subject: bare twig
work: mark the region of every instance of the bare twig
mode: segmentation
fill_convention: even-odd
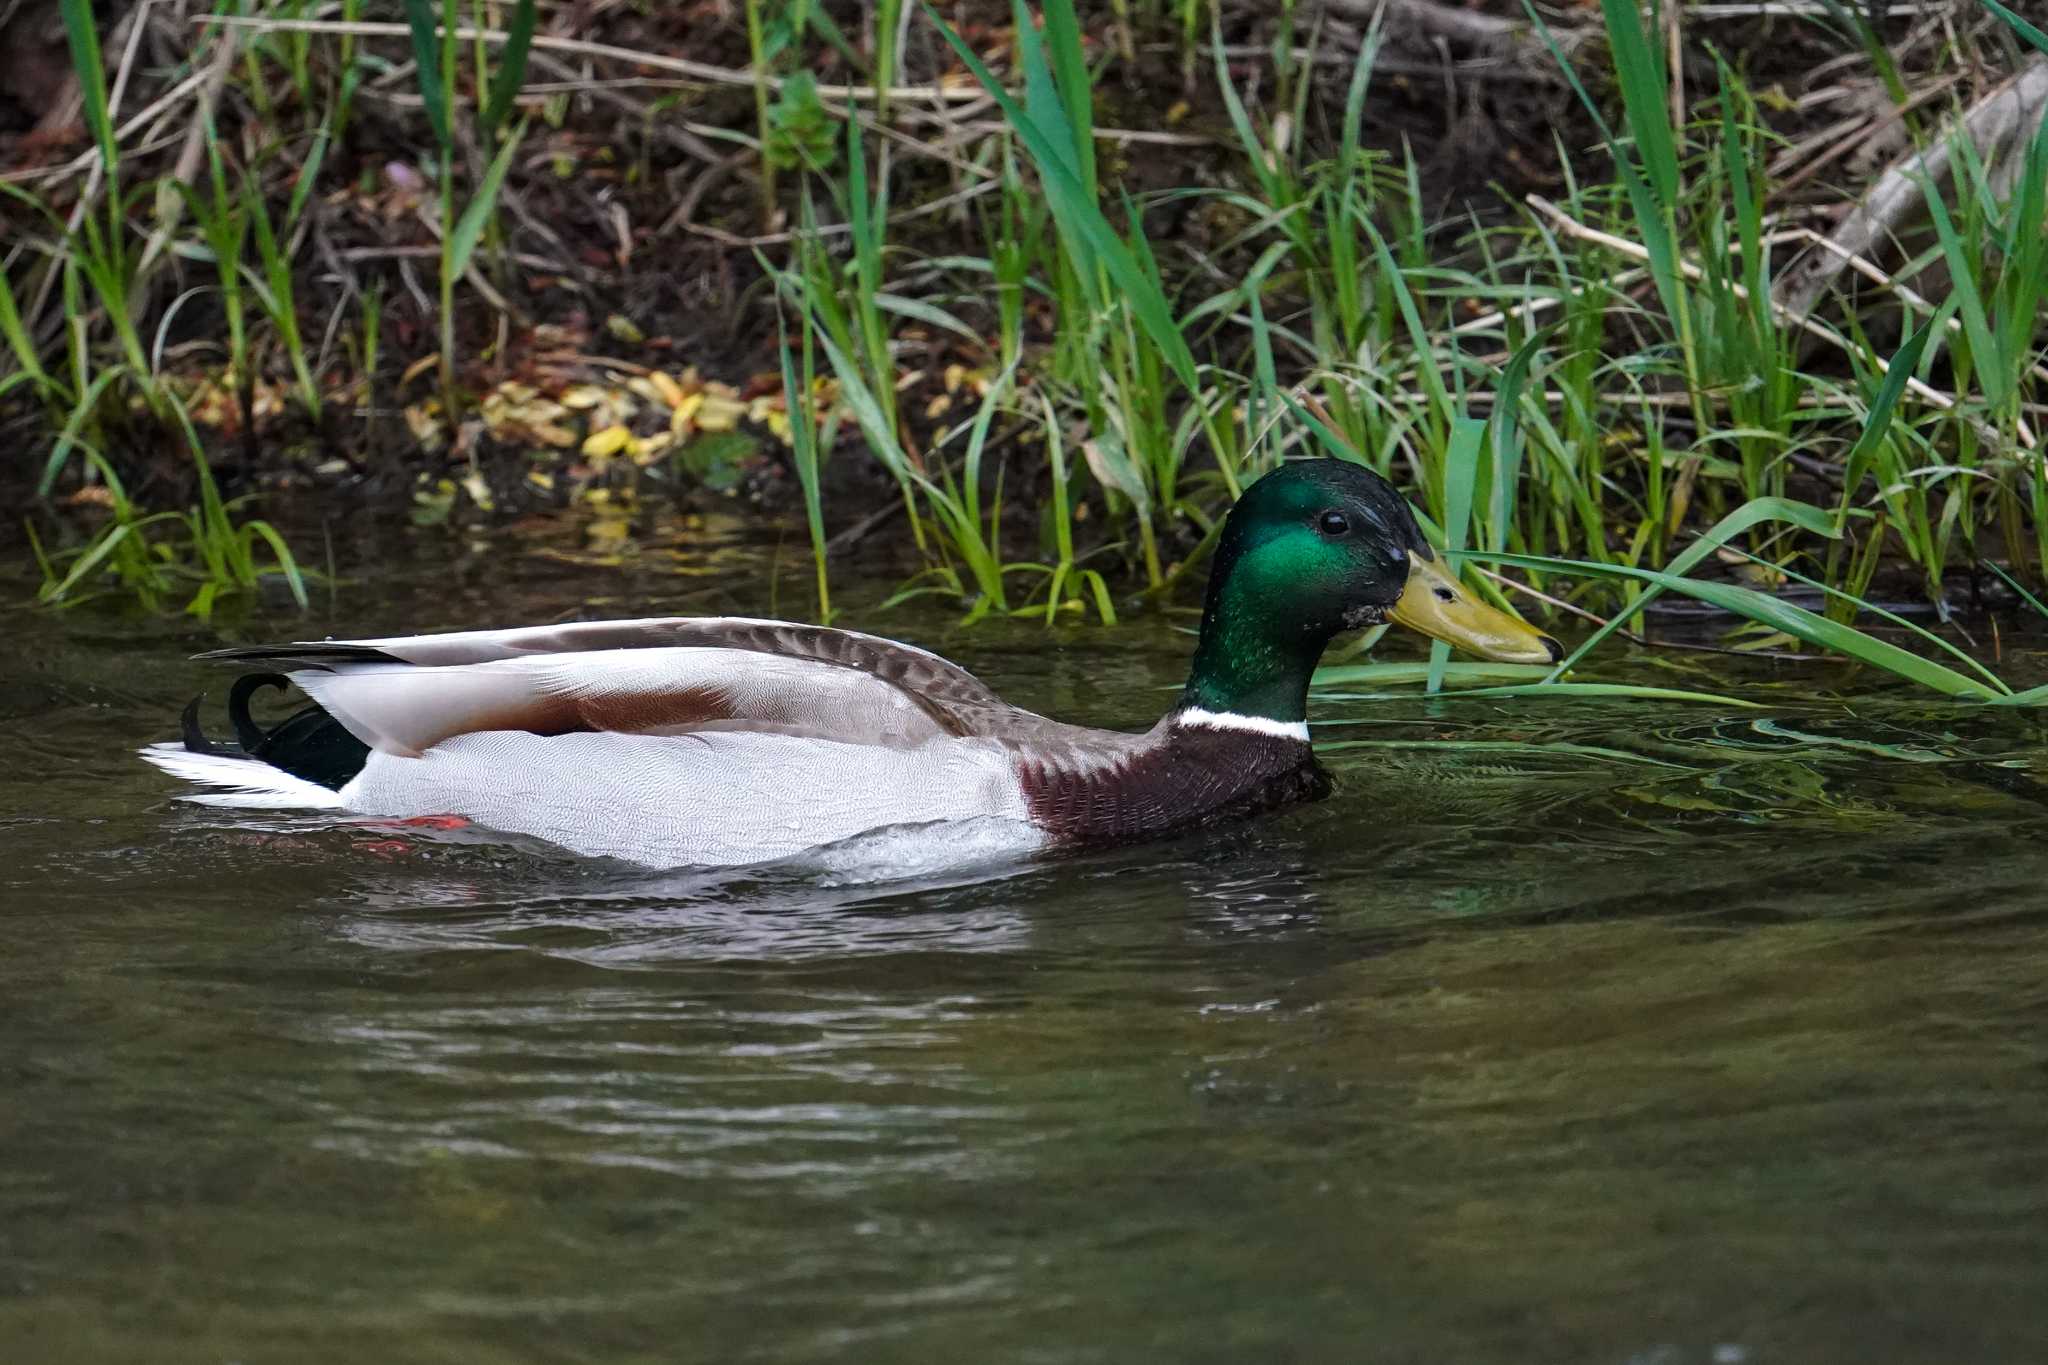
[[[345,248],[334,252],[335,260],[346,263],[357,263],[392,260],[405,261],[420,259],[439,259],[442,249],[436,245],[417,245],[413,246],[384,246]],[[506,259],[527,268],[561,274],[573,274],[563,262],[546,257],[525,253],[510,253]]]
[[[1489,331],[1501,325],[1510,317],[1526,322],[1533,320],[1535,315],[1559,306],[1569,299],[1580,297],[1596,286],[1586,285],[1573,288],[1560,294],[1549,294],[1503,310],[1494,310],[1469,319],[1450,328],[1448,335],[1457,336]],[[1643,277],[1648,273],[1643,270],[1632,270],[1600,283],[1601,288],[1621,288]]]
[[[534,49],[626,62],[689,77],[702,83],[753,88],[758,80],[754,73],[608,44],[537,34],[530,40]],[[409,37],[411,30],[406,24],[273,18],[262,16],[205,16],[193,16],[193,23],[215,23],[270,32],[298,32],[367,37]],[[890,101],[933,103],[964,101],[981,97],[979,87],[941,84],[893,87],[883,93],[871,85],[817,85],[814,90],[823,99],[874,100],[885,94]],[[454,31],[457,41],[503,45],[510,35],[500,30],[460,26]],[[785,83],[784,78],[767,77],[764,84],[779,93]]]
[[[692,234],[705,237],[731,247],[746,249],[789,243],[801,234],[793,230],[744,237],[708,225],[672,219],[669,224]],[[1000,181],[984,179],[961,190],[891,216],[887,221],[891,225],[941,212],[998,188]],[[820,235],[839,235],[852,231],[848,224],[822,225],[814,230]]]
[[[1932,315],[1937,309],[1933,303],[1872,262],[1855,254],[1833,239],[1807,228],[1794,228],[1783,234],[1789,239],[1808,242],[1819,250],[1837,257],[1842,265],[1878,285],[1891,290],[1903,303],[1925,315]],[[1954,335],[1963,335],[1963,322],[1952,315],[1946,322],[1945,330]],[[2048,364],[2036,363],[2029,368],[2036,377],[2048,383]]]
[[[1831,236],[1851,256],[1874,257],[1926,215],[1926,186],[1943,186],[1953,172],[1953,137],[1968,138],[1981,162],[1994,177],[2017,164],[2008,151],[2020,145],[2022,131],[2039,125],[2044,109],[2048,109],[2048,57],[2035,56],[2015,75],[1966,111],[1953,130],[1895,164],[1871,186]],[[1843,262],[1817,255],[1785,272],[1780,297],[1785,307],[1802,316],[1812,310],[1843,271]]]
[[[1956,73],[1935,80],[1918,90],[1903,104],[1893,107],[1884,116],[1873,121],[1855,118],[1833,126],[1822,135],[1804,140],[1772,160],[1769,170],[1773,178],[1784,176],[1771,193],[1781,200],[1830,165],[1868,145],[1891,130],[1910,113],[1926,104],[1961,82],[1962,74]],[[1833,145],[1791,175],[1784,173],[1813,151],[1833,139]]]
[[[1687,16],[1700,19],[1751,19],[1769,17],[1800,18],[1833,18],[1839,16],[1842,6],[1836,0],[1731,0],[1723,3],[1701,3],[1689,5],[1686,10]],[[1901,17],[1931,15],[1952,11],[1952,7],[1943,0],[1929,0],[1925,3],[1899,3],[1895,0],[1886,8],[1889,15]]]
[[[230,68],[236,49],[232,37],[223,33],[216,38],[212,59],[201,68],[204,79],[198,87],[198,111],[188,126],[171,178],[175,184],[191,184],[198,172],[214,102]],[[185,199],[165,186],[159,193],[158,220],[147,239],[136,266],[137,279],[144,279],[180,221]],[[139,289],[131,296],[131,316],[139,319],[148,295]]]
[[[1383,12],[1389,25],[1426,32],[1448,40],[1482,48],[1507,47],[1528,39],[1531,27],[1523,21],[1506,19],[1432,0],[1324,0],[1324,8],[1329,12],[1369,20]]]
[[[1113,127],[1096,126],[1092,130],[1094,137],[1099,140],[1121,144],[1139,144],[1181,146],[1214,146],[1219,144],[1219,139],[1206,135],[1155,130],[1141,130]],[[1010,125],[1004,122],[981,120],[954,125],[961,131],[980,134],[990,134],[1010,131]]]

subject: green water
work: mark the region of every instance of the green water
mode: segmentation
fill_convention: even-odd
[[[182,701],[220,679],[183,658],[219,640],[199,627],[10,613],[0,681],[0,1359],[7,1361],[699,1361],[714,1362],[1547,1361],[1634,1364],[2039,1360],[2048,1330],[2048,736],[2034,716],[1931,706],[1822,665],[1770,675],[1617,655],[1605,677],[1738,688],[1766,709],[1625,702],[1345,702],[1317,712],[1322,738],[1380,741],[1329,754],[1341,791],[1325,805],[1165,844],[903,886],[646,873],[518,848],[191,807],[129,751],[173,732]],[[354,586],[307,624],[280,614],[247,630],[310,635],[525,622],[581,612],[765,610],[756,558],[625,576],[489,553]],[[1158,623],[1102,635],[899,612],[848,619],[947,651],[1025,705],[1104,725],[1148,724],[1181,676],[1187,638]]]

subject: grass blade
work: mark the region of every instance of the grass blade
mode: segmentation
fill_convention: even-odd
[[[2048,53],[2048,35],[2025,20],[1997,0],[1981,0],[1985,5],[2007,23],[2015,32],[2044,53]]]
[[[112,174],[117,165],[117,150],[110,118],[104,66],[91,0],[61,0],[60,9],[74,70],[79,82],[84,115],[108,174]]]
[[[434,133],[438,147],[445,153],[453,146],[447,106],[441,82],[441,37],[433,0],[404,0],[416,70],[416,81],[430,126]]]
[[[476,192],[457,223],[450,244],[450,274],[458,277],[464,273],[494,209],[497,197],[513,155],[522,139],[525,129],[523,123],[502,146],[492,160]]]
[[[1687,578],[1677,574],[1616,564],[1600,564],[1538,556],[1472,552],[1472,557],[1499,564],[1537,570],[1551,574],[1630,579],[1684,595],[1777,630],[1816,647],[1831,650],[1948,696],[1984,701],[2008,694],[1907,650],[1764,593],[1732,584]]]
[[[1081,43],[1081,31],[1071,0],[1046,0],[1042,7],[1044,16],[1044,44],[1049,50],[1053,82],[1071,132],[1075,174],[1085,192],[1092,196],[1099,194],[1096,170],[1093,130],[1093,84]]]
[[[523,82],[532,40],[537,24],[537,0],[517,0],[516,8],[506,28],[507,40],[499,54],[499,65],[492,82],[488,100],[480,118],[480,129],[487,139],[504,125]]]
[[[1691,570],[1730,540],[1756,526],[1770,522],[1785,522],[1830,538],[1838,534],[1835,524],[1823,511],[1808,504],[1778,498],[1753,499],[1723,518],[1666,566],[1665,574],[1682,581]],[[1550,671],[1552,680],[1561,678],[1570,668],[1623,626],[1624,616],[1618,614],[1580,644]],[[1655,585],[1631,604],[1631,615],[1661,595],[1665,588]]]
[[[1647,181],[1655,194],[1660,210],[1674,211],[1678,202],[1679,158],[1666,104],[1668,81],[1660,48],[1645,34],[1636,0],[1602,0],[1602,8],[1623,99],[1627,125],[1639,151]]]
[[[1442,528],[1445,550],[1453,555],[1464,547],[1477,477],[1480,451],[1485,438],[1487,423],[1483,420],[1462,416],[1454,420],[1445,459],[1445,516]],[[1432,640],[1426,691],[1433,694],[1441,690],[1451,647],[1444,641]]]
[[[1066,233],[1085,242],[1124,294],[1133,312],[1174,373],[1191,394],[1201,390],[1196,364],[1161,288],[1142,269],[1126,243],[1116,233],[1071,166],[1071,143],[1066,148],[998,83],[967,42],[939,17],[927,0],[920,0],[930,20],[975,78],[995,101],[1037,165],[1050,208]],[[1034,70],[1045,66],[1028,14],[1019,8],[1019,42]]]

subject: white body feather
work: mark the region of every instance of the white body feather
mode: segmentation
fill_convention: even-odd
[[[669,736],[580,733],[552,736],[500,731],[457,736],[411,759],[374,751],[362,773],[337,794],[345,808],[385,818],[457,813],[491,828],[534,835],[583,854],[614,857],[652,866],[733,865],[774,860],[882,827],[928,824],[974,816],[1016,821],[1024,847],[1044,841],[1033,825],[1009,756],[994,742],[946,738],[902,749],[776,734],[724,732]]]
[[[987,857],[988,829],[1011,851],[1040,847],[1048,838],[1031,820],[1013,749],[994,737],[961,731],[923,689],[974,702],[996,700],[969,675],[927,652],[869,636],[736,618],[607,622],[316,644],[243,654],[248,663],[276,657],[295,682],[371,751],[363,770],[337,792],[251,759],[188,752],[178,745],[153,745],[142,756],[167,772],[216,789],[191,798],[215,805],[340,809],[390,819],[454,814],[496,830],[537,836],[577,852],[661,867],[748,864],[776,860],[879,829],[944,839],[943,824],[974,819],[986,833],[967,855]]]

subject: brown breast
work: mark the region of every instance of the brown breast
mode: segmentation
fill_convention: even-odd
[[[1237,819],[1329,794],[1329,782],[1307,742],[1228,729],[1176,725],[1159,733],[1158,740],[1095,764],[1074,763],[1042,752],[1020,751],[1018,773],[1034,822],[1063,844],[1082,845],[1134,841],[1196,826]]]

